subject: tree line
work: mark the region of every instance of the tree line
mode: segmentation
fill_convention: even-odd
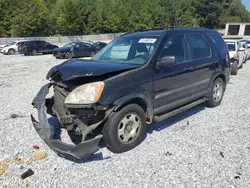
[[[165,26],[203,27],[215,29],[224,28],[227,22],[250,22],[250,14],[241,3],[241,0],[152,0],[0,0],[0,37],[18,36],[22,37],[29,36],[75,35],[92,34],[106,33],[129,32],[144,29],[157,28]]]

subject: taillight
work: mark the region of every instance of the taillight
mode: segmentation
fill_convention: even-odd
[[[28,46],[23,46],[24,49],[28,48]]]

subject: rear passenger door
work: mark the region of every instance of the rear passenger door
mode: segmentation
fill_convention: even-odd
[[[203,35],[199,33],[194,33],[196,34],[187,34],[186,36],[189,46],[191,54],[191,60],[190,65],[191,63],[194,70],[192,80],[193,85],[194,85],[193,89],[194,89],[192,94],[194,95],[198,93],[199,94],[203,95],[207,93],[208,91],[208,86],[213,75],[215,69],[216,69],[219,60],[217,55],[213,53],[212,47],[209,43],[208,39]]]
[[[44,41],[37,41],[35,42],[36,46],[36,47],[39,53],[41,53],[46,52],[45,43]]]

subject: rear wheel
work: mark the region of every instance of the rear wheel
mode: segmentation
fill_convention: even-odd
[[[72,53],[71,52],[67,52],[65,55],[65,58],[70,59],[72,58]]]
[[[33,55],[37,55],[38,53],[39,52],[35,49],[33,49],[31,53]]]
[[[125,152],[132,149],[141,143],[145,137],[146,133],[146,118],[145,113],[141,107],[139,105],[135,104],[131,104],[127,106],[126,106],[118,112],[111,114],[104,126],[103,131],[103,138],[106,144],[107,144],[107,148],[111,151],[117,153]]]
[[[231,74],[233,75],[237,75],[238,69],[238,61],[234,61],[232,65],[232,69]]]
[[[223,98],[225,89],[225,85],[224,81],[220,78],[217,78],[213,83],[209,93],[208,100],[206,104],[209,107],[215,107],[220,105]]]
[[[13,49],[9,49],[8,51],[8,55],[14,55],[15,54],[15,50]]]

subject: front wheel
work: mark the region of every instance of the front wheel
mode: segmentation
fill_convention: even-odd
[[[15,54],[15,50],[14,49],[10,49],[9,51],[8,49],[8,55],[14,55]]]
[[[72,53],[71,52],[67,52],[65,55],[65,58],[70,59],[72,58]]]
[[[208,100],[206,104],[209,107],[215,107],[220,105],[223,98],[225,89],[225,85],[224,81],[220,78],[217,78],[213,83],[209,93]]]
[[[108,119],[103,128],[103,138],[109,150],[115,153],[120,153],[125,152],[132,149],[141,143],[145,137],[146,133],[146,117],[145,113],[141,107],[139,105],[135,104],[131,104],[124,107],[124,108],[117,112],[112,114],[111,115]]]
[[[231,74],[233,75],[237,75],[238,69],[238,62],[236,61],[234,61],[232,65],[232,69]]]

